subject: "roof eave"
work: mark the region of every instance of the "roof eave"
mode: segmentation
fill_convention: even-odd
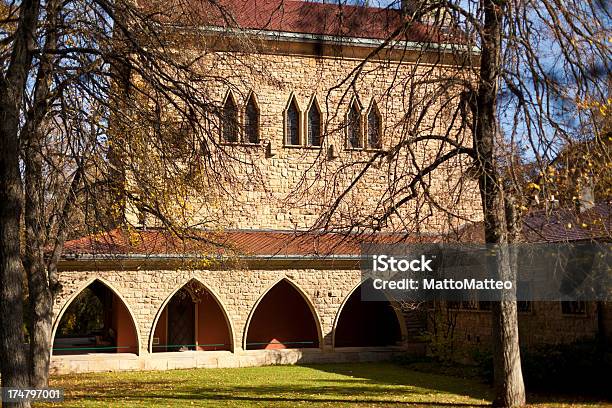
[[[130,270],[151,269],[155,270],[166,269],[208,269],[212,270],[245,269],[275,270],[286,269],[359,269],[361,259],[360,255],[347,254],[313,255],[247,255],[229,256],[225,255],[207,256],[195,254],[66,254],[61,260],[58,266],[59,271],[100,270]]]
[[[476,46],[471,46],[463,44],[452,43],[422,42],[398,40],[387,41],[387,39],[379,39],[362,37],[342,36],[336,36],[320,34],[302,33],[283,31],[225,27],[213,26],[203,26],[196,29],[205,33],[220,34],[226,34],[235,36],[258,37],[265,40],[272,41],[300,42],[309,43],[324,43],[330,45],[340,45],[370,48],[376,48],[381,46],[388,42],[385,48],[409,51],[441,51],[446,53],[453,52],[471,52],[476,54],[480,54],[480,49]]]

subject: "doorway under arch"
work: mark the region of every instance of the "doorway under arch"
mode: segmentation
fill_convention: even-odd
[[[375,301],[362,301],[362,290],[368,290],[372,287],[368,280],[363,282],[351,293],[341,309],[335,328],[334,339],[334,347],[379,347],[400,345],[402,338],[402,331],[396,311],[391,303],[385,299],[380,299],[380,293],[373,294],[372,298],[379,298]]]
[[[222,350],[232,350],[232,337],[229,322],[223,309],[216,296],[199,281],[192,279],[180,288],[167,300],[158,316],[153,333],[151,344],[152,352],[167,352],[195,350],[199,351]]]
[[[138,353],[139,345],[137,329],[132,316],[124,302],[110,287],[100,280],[96,279],[79,292],[71,301],[62,314],[54,335],[53,344],[53,355],[66,355],[100,353]]]
[[[247,327],[246,350],[269,349],[302,348],[319,348],[319,333],[317,319],[305,296],[291,283],[287,279],[283,279],[270,288],[256,305],[253,311]]]

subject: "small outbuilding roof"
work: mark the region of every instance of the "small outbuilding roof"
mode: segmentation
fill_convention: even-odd
[[[600,202],[588,209],[582,211],[572,208],[560,208],[546,211],[542,210],[533,211],[523,216],[522,241],[529,243],[554,243],[599,240],[606,241],[612,239],[612,203]],[[482,222],[467,226],[461,230],[457,237],[462,242],[484,242],[484,227]]]

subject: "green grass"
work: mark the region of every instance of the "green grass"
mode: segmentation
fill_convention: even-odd
[[[485,406],[490,403],[491,393],[489,387],[474,380],[413,371],[399,365],[375,363],[356,364],[335,364],[304,366],[275,366],[232,369],[202,369],[155,372],[133,372],[56,376],[52,378],[51,386],[65,388],[65,402],[60,406],[73,407],[295,407],[424,407]],[[537,407],[555,407],[602,406],[596,402],[573,405],[558,399],[541,397]],[[50,406],[61,404],[46,404]]]

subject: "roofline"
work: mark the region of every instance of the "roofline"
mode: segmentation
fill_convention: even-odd
[[[306,234],[311,235],[321,236],[340,235],[348,238],[353,237],[359,237],[371,235],[382,236],[407,236],[411,232],[389,231],[369,231],[365,232],[353,231],[348,232],[342,231],[328,231],[324,229],[286,229],[264,228],[224,228],[220,230],[201,228],[194,228],[194,231],[206,232],[223,234],[228,233],[273,233],[295,235],[297,236]],[[136,226],[133,230],[140,232],[165,232],[168,230],[163,227],[146,227]],[[442,235],[432,232],[420,232],[419,237],[439,237]]]
[[[225,255],[205,256],[194,254],[177,254],[167,253],[145,254],[136,253],[132,254],[69,254],[62,255],[62,260],[78,261],[79,260],[87,261],[96,260],[145,260],[149,259],[160,260],[167,260],[186,259],[191,260],[206,259],[210,259],[222,261],[243,260],[315,260],[323,261],[326,260],[357,260],[361,258],[361,255],[349,254],[311,255],[301,255],[297,254],[289,255],[276,254],[272,255],[245,255],[229,256]]]
[[[182,269],[230,270],[240,269],[253,270],[306,269],[331,270],[359,270],[361,265],[361,255],[329,255],[325,256],[303,255],[251,255],[234,257],[226,256],[220,256],[208,258],[202,256],[171,254],[157,254],[153,255],[141,254],[116,255],[112,254],[93,255],[77,255],[71,258],[61,258],[57,268],[61,272],[101,270],[134,270],[149,269],[153,270]],[[209,264],[198,265],[197,261],[206,261],[207,259],[215,261]]]
[[[316,43],[324,42],[331,45],[350,45],[358,47],[375,48],[384,44],[387,40],[367,38],[363,37],[336,36],[319,34],[303,33],[298,33],[285,31],[252,29],[211,26],[201,26],[195,30],[220,34],[244,35],[262,37],[267,40],[274,40],[278,41]],[[399,50],[420,51],[424,51],[440,50],[444,52],[461,51],[465,52],[470,51],[479,54],[481,50],[476,46],[470,46],[459,44],[449,43],[421,42],[398,40],[392,40],[385,48],[396,48]],[[178,27],[183,29],[186,27]]]

